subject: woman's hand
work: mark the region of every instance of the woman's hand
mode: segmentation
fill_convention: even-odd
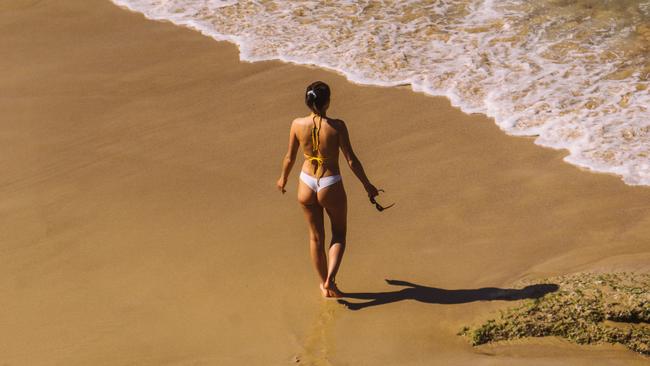
[[[379,193],[378,189],[373,185],[370,183],[369,183],[363,188],[365,188],[368,194],[369,198],[372,198],[378,195]]]
[[[283,194],[286,192],[285,188],[287,181],[287,179],[283,177],[280,177],[277,182],[276,185],[278,190]]]

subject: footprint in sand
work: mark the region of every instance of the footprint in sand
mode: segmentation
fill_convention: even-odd
[[[319,313],[315,317],[310,330],[307,334],[305,340],[302,353],[293,357],[291,361],[295,364],[311,366],[331,366],[330,358],[334,350],[334,344],[331,332],[335,323],[335,315],[339,307],[336,302],[324,301],[321,306]]]

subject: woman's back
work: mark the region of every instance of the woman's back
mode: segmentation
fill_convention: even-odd
[[[338,162],[339,152],[339,125],[343,122],[333,119],[308,116],[306,117],[298,118],[293,122],[297,139],[300,143],[304,155],[317,157],[318,156],[325,158],[322,170],[318,175],[327,176],[340,174]],[[316,176],[315,172],[318,167],[318,162],[306,159],[301,170],[313,176]],[[312,132],[314,127],[318,127],[318,151],[315,151],[314,142],[312,138]]]

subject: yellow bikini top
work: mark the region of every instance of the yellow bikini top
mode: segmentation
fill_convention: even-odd
[[[317,179],[317,185],[319,180],[324,173],[322,169],[323,165],[327,159],[326,157],[320,156],[320,147],[319,132],[321,128],[322,122],[322,116],[319,116],[319,123],[316,127],[315,118],[311,132],[312,144],[312,155],[304,154],[306,160],[311,162],[315,161],[317,164],[314,174]]]

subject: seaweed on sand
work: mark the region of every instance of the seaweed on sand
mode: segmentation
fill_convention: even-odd
[[[558,336],[579,344],[617,343],[642,354],[650,355],[650,274],[618,273],[599,274],[587,273],[581,273],[572,275],[543,279],[544,283],[557,283],[560,289],[537,299],[527,300],[520,306],[503,311],[498,318],[489,320],[476,327],[464,327],[459,334],[467,336],[473,345],[529,337]]]

